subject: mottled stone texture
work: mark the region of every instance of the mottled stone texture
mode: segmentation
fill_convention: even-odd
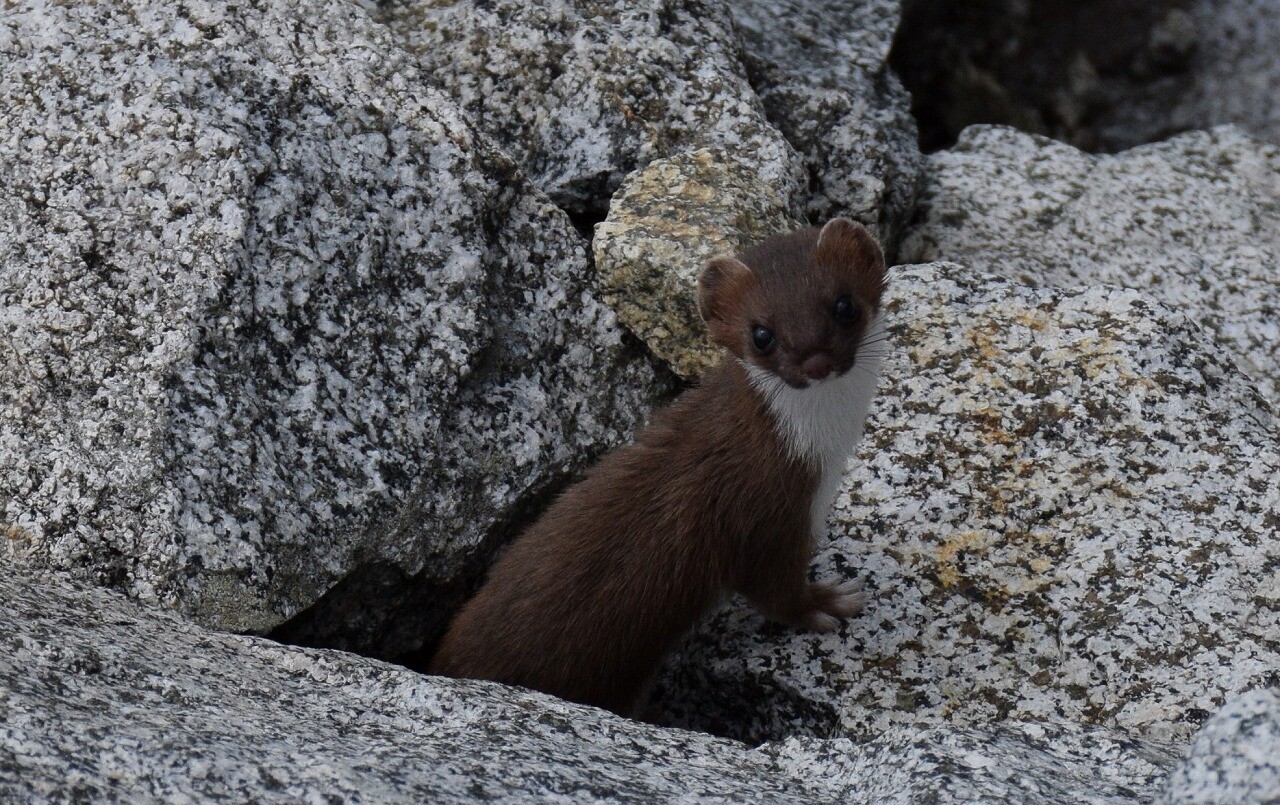
[[[875,734],[899,722],[967,725],[1050,719],[1104,725],[1159,740],[1185,740],[1226,697],[1277,680],[1280,661],[1280,455],[1274,418],[1254,388],[1185,312],[1154,303],[1146,292],[1104,287],[1072,291],[1026,288],[946,264],[895,270],[888,303],[894,345],[864,441],[846,479],[816,561],[818,577],[860,577],[871,594],[866,611],[830,635],[816,635],[768,625],[741,602],[707,622],[667,664],[652,697],[654,714],[667,721],[755,741],[786,734]]]
[[[803,779],[820,780],[843,794],[839,802],[912,805],[920,803],[1022,803],[1026,805],[1058,805],[1069,802],[1120,803],[1151,801],[1175,760],[1177,752],[1168,746],[1132,738],[1110,729],[1080,727],[1049,719],[1035,723],[1012,721],[987,729],[949,726],[929,728],[892,727],[862,744],[846,739],[793,738],[761,746],[761,751],[778,758]]]
[[[393,579],[416,576],[419,587],[452,583],[467,560],[485,552],[530,500],[631,431],[651,399],[655,375],[587,288],[589,257],[565,216],[529,187],[510,163],[477,139],[450,101],[424,87],[409,58],[355,6],[329,3],[161,3],[121,2],[7,8],[0,16],[0,176],[0,343],[0,525],[5,563],[59,568],[181,611],[207,625],[234,630],[266,630],[314,602],[337,583],[377,566]],[[359,645],[375,645],[379,614],[344,625]]]
[[[553,3],[529,3],[522,0],[397,0],[383,5],[382,19],[420,59],[425,72],[456,99],[477,126],[527,169],[533,181],[565,209],[591,217],[602,216],[614,191],[629,172],[659,158],[695,148],[720,148],[753,165],[763,183],[786,204],[799,202],[804,173],[793,149],[767,119],[746,77],[727,4],[716,0],[569,0]]]
[[[754,749],[730,741],[628,721],[598,710],[492,684],[430,678],[341,652],[284,647],[264,640],[209,632],[171,615],[143,609],[113,594],[14,569],[0,583],[0,798],[7,802],[58,801],[180,802],[222,799],[259,802],[342,801],[382,802],[505,801],[921,802],[970,802],[976,796],[1032,802],[1119,801],[1125,794],[1149,799],[1169,758],[1161,748],[1079,727],[1016,725],[996,731],[898,729],[866,745],[843,740],[798,739]]]
[[[1211,718],[1189,748],[1185,757],[1170,777],[1160,798],[1160,803],[1199,803],[1205,805],[1220,803],[1274,803],[1280,800],[1280,692],[1273,689],[1254,691],[1231,702]]]
[[[892,256],[899,232],[915,201],[922,159],[916,141],[916,124],[909,111],[910,98],[886,62],[900,14],[899,0],[745,0],[731,4],[734,22],[743,39],[744,55],[769,118],[802,154],[810,177],[805,213],[815,223],[840,215],[854,218],[873,228]]]
[[[721,359],[723,350],[710,344],[696,305],[697,277],[706,261],[717,254],[733,254],[766,237],[806,226],[771,191],[751,165],[719,149],[701,149],[655,161],[632,174],[614,197],[607,220],[596,226],[593,248],[602,298],[616,310],[620,321],[644,341],[650,350],[685,378],[694,379]]]
[[[1280,148],[1257,140],[1232,126],[1192,133],[1113,156],[1092,156],[1063,144],[1004,128],[972,127],[954,148],[930,156],[920,208],[901,250],[906,261],[953,260],[1027,284],[1072,287],[1103,283],[1133,288],[1198,320],[1257,382],[1264,395],[1275,401],[1280,388],[1280,288],[1275,281],[1280,263]]]

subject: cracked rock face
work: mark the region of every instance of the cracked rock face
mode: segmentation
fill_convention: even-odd
[[[1170,759],[1167,750],[1100,731],[1055,725],[1009,726],[998,731],[898,729],[864,746],[848,740],[795,739],[755,749],[726,740],[632,722],[598,710],[495,684],[438,679],[340,652],[285,647],[262,639],[211,633],[167,613],[144,609],[113,594],[67,582],[55,576],[15,570],[0,577],[0,782],[5,801],[71,798],[98,801],[254,800],[298,802],[337,797],[370,801],[434,801],[463,799],[686,800],[798,802],[971,801],[975,795],[1032,802],[1123,801],[1123,794],[1149,799]]]
[[[456,99],[472,121],[527,170],[534,183],[562,207],[576,213],[603,214],[607,201],[628,173],[662,157],[697,148],[722,148],[752,163],[764,183],[787,204],[796,203],[803,186],[801,165],[790,145],[768,121],[747,79],[727,6],[713,0],[646,0],[642,2],[587,0],[553,3],[527,3],[522,0],[397,0],[384,6],[382,19],[420,59],[424,72]]]
[[[904,261],[960,260],[973,268],[1032,285],[1070,287],[1107,284],[1133,288],[1200,321],[1257,382],[1260,390],[1273,402],[1280,390],[1280,291],[1274,278],[1280,261],[1280,149],[1230,127],[1188,134],[1112,156],[1092,156],[1068,146],[1006,128],[972,127],[954,148],[930,156],[920,207],[901,249]]]
[[[509,162],[478,140],[449,100],[426,89],[409,58],[355,6],[302,3],[157,5],[122,2],[12,9],[0,16],[0,172],[7,177],[0,195],[0,334],[8,359],[0,363],[0,517],[7,563],[64,569],[226,630],[265,631],[310,605],[343,579],[376,565],[424,587],[451,583],[537,496],[631,431],[662,384],[588,288],[589,257],[566,218],[526,184]],[[352,640],[375,651],[379,624],[362,622]]]
[[[848,473],[815,563],[818,577],[860,577],[871,594],[866,610],[830,635],[805,634],[767,624],[739,601],[704,624],[668,662],[651,699],[656,718],[757,742],[781,734],[876,734],[898,723],[981,725],[1014,720],[1058,719],[1109,726],[1159,740],[1185,740],[1228,696],[1277,680],[1280,656],[1280,465],[1274,418],[1250,381],[1205,340],[1203,331],[1183,312],[1152,302],[1146,293],[1103,286],[1074,291],[1025,288],[951,265],[899,268],[891,278],[889,307],[894,344],[863,443]]]

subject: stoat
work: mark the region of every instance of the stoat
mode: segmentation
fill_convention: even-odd
[[[455,617],[430,666],[431,673],[512,683],[628,715],[663,655],[729,591],[741,592],[766,616],[804,629],[828,631],[861,608],[863,595],[854,583],[808,582],[806,571],[848,457],[860,438],[878,378],[886,268],[881,249],[863,225],[839,217],[822,227],[769,239],[739,255],[711,258],[698,279],[698,305],[714,342],[726,349],[723,362],[698,384],[656,415],[634,443],[609,453],[510,545],[491,570],[484,585]]]

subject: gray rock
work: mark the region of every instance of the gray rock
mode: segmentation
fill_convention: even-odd
[[[810,193],[805,209],[808,219],[819,223],[840,214],[863,222],[874,230],[892,253],[901,227],[914,205],[922,162],[909,96],[885,64],[901,12],[899,0],[825,0],[816,3],[793,0],[748,0],[732,4],[735,23],[742,36],[754,83],[770,119],[802,154],[810,176]]]
[[[1102,287],[1071,291],[1027,288],[951,265],[897,268],[888,301],[894,344],[861,448],[852,463],[815,564],[818,577],[859,577],[871,594],[867,609],[833,634],[817,635],[766,624],[740,601],[712,618],[666,664],[653,694],[653,714],[664,721],[757,742],[785,735],[878,734],[898,723],[979,726],[1018,720],[1095,724],[1160,741],[1185,741],[1227,696],[1275,681],[1280,659],[1280,465],[1275,419],[1254,389],[1186,312],[1151,301],[1146,292]]]
[[[769,124],[747,78],[726,4],[713,0],[574,0],[552,4],[505,0],[398,0],[385,5],[382,19],[420,59],[425,72],[455,98],[479,128],[501,145],[559,205],[575,213],[602,216],[611,196],[627,174],[653,160],[696,148],[721,148],[753,163],[760,177],[786,204],[797,204],[804,186],[801,162],[780,133]]]
[[[528,186],[511,163],[481,142],[443,95],[426,89],[410,58],[355,5],[329,3],[173,6],[121,1],[90,6],[12,7],[0,14],[0,43],[7,65],[0,82],[0,288],[5,359],[0,365],[0,521],[6,562],[63,569],[226,630],[268,630],[337,588],[325,602],[341,614],[370,594],[360,618],[328,625],[364,648],[392,654],[422,640],[421,622],[405,624],[409,645],[382,643],[378,632],[407,584],[428,592],[457,582],[460,568],[479,563],[534,502],[598,452],[625,439],[659,388],[652,369],[588,289],[589,257],[566,217]],[[441,618],[443,610],[417,607],[418,618]]]
[[[704,735],[634,723],[605,712],[501,685],[423,677],[394,666],[333,651],[290,648],[261,639],[208,632],[170,614],[146,610],[116,595],[16,569],[0,579],[0,798],[7,802],[79,800],[146,802],[228,800],[266,802],[532,800],[849,802],[970,801],[973,795],[1036,802],[1148,798],[1170,759],[1160,747],[1119,739],[1100,730],[1031,725],[1008,726],[995,731],[898,729],[865,745],[839,740],[798,739],[756,749]]]
[[[1201,322],[1258,382],[1263,394],[1274,401],[1280,389],[1280,292],[1274,276],[1280,261],[1280,149],[1230,127],[1188,134],[1113,156],[1094,156],[1049,140],[1003,128],[973,126],[953,149],[931,155],[918,215],[902,246],[904,261],[959,260],[975,268],[1034,285],[1077,286],[1103,283],[1139,289],[1148,297],[1180,309]]]
[[[1170,803],[1274,803],[1280,800],[1280,695],[1273,689],[1253,691],[1232,701],[1212,717],[1196,737],[1185,757],[1169,778],[1159,802]]]

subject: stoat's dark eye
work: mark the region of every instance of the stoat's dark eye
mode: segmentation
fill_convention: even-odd
[[[772,331],[765,327],[761,326],[755,326],[752,330],[752,341],[755,348],[761,355],[766,354],[771,351],[776,344],[776,339]]]
[[[843,295],[837,299],[835,307],[835,315],[841,322],[851,323],[855,322],[860,318],[861,310],[848,295]]]

